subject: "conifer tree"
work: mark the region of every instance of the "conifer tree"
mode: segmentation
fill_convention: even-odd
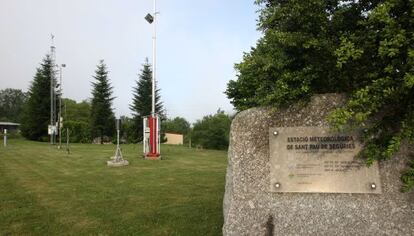
[[[50,84],[52,73],[53,67],[53,63],[52,59],[50,55],[46,55],[41,64],[40,68],[37,68],[37,70],[28,92],[28,99],[25,105],[22,117],[22,123],[21,127],[22,135],[28,139],[32,140],[43,141],[47,140],[47,128],[50,123]],[[54,104],[58,104],[57,102]]]
[[[152,71],[151,66],[146,58],[146,61],[143,65],[139,79],[136,83],[136,87],[133,88],[133,98],[132,103],[130,106],[133,116],[133,121],[134,123],[133,128],[136,132],[132,132],[137,136],[132,138],[136,141],[141,141],[143,134],[143,118],[151,114],[152,104]],[[158,115],[164,120],[164,116],[163,105],[160,98],[159,94],[160,90],[156,88],[155,95],[155,110]]]
[[[102,59],[96,68],[94,79],[95,78],[96,82],[92,82],[92,86],[93,88],[92,92],[91,109],[91,126],[92,138],[100,137],[101,145],[103,142],[105,136],[110,138],[114,135],[115,129],[115,117],[114,113],[112,109],[112,102],[114,98],[112,95],[112,91],[113,87],[111,87],[108,77],[107,67]]]

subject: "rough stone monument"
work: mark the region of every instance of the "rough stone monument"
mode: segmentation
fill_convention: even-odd
[[[297,104],[285,109],[276,110],[272,108],[253,108],[238,114],[233,121],[231,129],[229,153],[224,201],[224,218],[223,235],[383,235],[414,235],[414,193],[401,193],[401,173],[407,166],[408,156],[414,154],[414,147],[405,144],[393,159],[367,167],[363,161],[355,157],[362,146],[360,135],[363,129],[347,133],[332,133],[326,120],[329,113],[335,108],[344,105],[345,97],[335,94],[313,96],[308,104]]]

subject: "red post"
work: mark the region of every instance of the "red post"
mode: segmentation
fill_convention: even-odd
[[[158,140],[157,141],[158,132],[157,127],[158,129],[157,118],[154,116],[150,116],[149,118],[149,122],[150,134],[149,143],[150,149],[148,155],[146,156],[152,159],[153,158],[158,158],[160,155],[157,150]]]

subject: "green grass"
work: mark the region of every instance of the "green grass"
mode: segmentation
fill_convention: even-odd
[[[114,153],[115,145],[101,145],[75,144],[71,146],[72,154],[68,155],[63,151],[42,143],[19,140],[10,140],[8,148],[0,147],[0,235],[220,235],[223,221],[222,212],[222,201],[224,190],[226,152],[220,151],[198,150],[172,146],[162,146],[163,161],[146,161],[141,158],[142,148],[138,145],[122,145],[124,158],[131,162],[129,166],[118,168],[107,167],[106,162]]]

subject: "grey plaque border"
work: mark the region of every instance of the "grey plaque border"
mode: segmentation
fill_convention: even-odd
[[[273,127],[269,128],[269,151],[270,173],[270,192],[279,193],[343,193],[378,194],[382,194],[381,182],[378,163],[376,161],[369,167],[365,165],[361,168],[354,172],[341,175],[341,173],[329,173],[324,171],[320,178],[322,183],[312,184],[307,186],[297,187],[300,186],[291,182],[287,176],[287,172],[282,169],[286,167],[287,157],[286,145],[287,140],[281,141],[286,137],[286,133],[296,132],[296,134],[304,134],[327,136],[336,135],[351,135],[356,138],[354,142],[355,148],[352,152],[348,150],[348,155],[337,151],[333,160],[348,160],[352,159],[358,161],[362,159],[358,159],[354,156],[361,150],[362,145],[359,139],[359,131],[344,133],[331,132],[329,127],[324,126],[320,127],[308,127],[298,126],[296,127]],[[288,159],[293,160],[297,157],[306,156],[303,154],[290,154]],[[310,152],[306,153],[317,156],[317,154]],[[326,154],[322,152],[318,155]],[[323,160],[319,160],[321,164]],[[330,180],[331,183],[327,185]],[[333,153],[334,151],[329,152]]]

